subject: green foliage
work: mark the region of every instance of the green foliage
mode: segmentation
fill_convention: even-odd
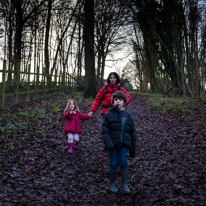
[[[59,105],[55,105],[54,108],[54,110],[53,111],[57,113],[59,113],[61,111],[59,107],[61,106],[60,103]]]
[[[23,125],[28,125],[29,123],[27,119],[26,121],[22,122]]]
[[[45,130],[37,130],[36,133],[42,133],[43,135],[44,131]]]
[[[166,113],[169,111],[172,112],[187,112],[191,113],[192,116],[193,112],[190,105],[194,103],[195,101],[194,99],[193,101],[184,99],[178,96],[175,98],[165,98],[160,94],[151,94],[145,93],[143,94],[142,94],[144,99],[150,108],[158,110],[165,114]]]
[[[5,146],[10,147],[10,144],[9,143],[5,143]]]
[[[1,126],[0,126],[0,132],[3,133],[7,130],[3,127]]]

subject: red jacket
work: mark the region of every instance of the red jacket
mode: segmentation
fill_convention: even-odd
[[[112,104],[111,103],[111,97],[113,93],[108,93],[105,95],[105,99],[104,96],[105,88],[105,86],[101,88],[98,93],[90,110],[94,113],[95,113],[95,112],[101,104],[102,102],[103,100],[103,103],[102,105],[103,107],[107,107],[107,108],[103,108],[101,114],[105,114],[108,110],[109,107],[111,107],[114,105]],[[114,92],[116,91],[118,86],[120,85],[118,84],[107,84],[108,87],[107,92]],[[131,98],[130,96],[122,86],[120,89],[120,91],[126,94],[127,98],[127,103],[125,104],[129,104],[131,102]],[[104,99],[104,102],[103,99],[103,97]]]
[[[67,120],[66,121],[64,131],[65,134],[70,133],[82,133],[81,125],[80,124],[80,120],[78,119],[85,120],[86,120],[90,118],[88,115],[89,114],[82,114],[78,111],[76,111],[76,114],[70,114],[70,110],[69,112],[68,110],[64,112],[64,118],[65,116]]]

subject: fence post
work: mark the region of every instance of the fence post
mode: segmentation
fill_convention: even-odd
[[[43,97],[45,97],[45,93],[46,85],[45,86],[46,82],[46,68],[44,68],[44,72],[42,76],[44,79],[43,80],[44,84],[43,93]]]
[[[64,93],[65,87],[65,72],[64,70],[63,74],[62,78],[63,76],[62,81],[62,93]]]
[[[70,77],[68,72],[68,91],[70,91]]]
[[[74,91],[74,80],[72,78],[72,91]]]
[[[69,80],[68,71],[66,74],[66,90],[68,93],[69,89],[69,84],[68,86],[69,82]]]
[[[18,94],[19,84],[20,70],[20,62],[17,62],[16,71],[16,77],[15,92],[15,103],[18,103]]]
[[[61,91],[61,72],[60,70],[59,77],[59,82],[58,87],[59,85],[58,92],[59,94]]]
[[[37,66],[37,74],[36,81],[35,94],[35,99],[38,99],[38,95],[39,81],[39,66]]]
[[[3,69],[2,80],[1,95],[1,107],[4,107],[5,93],[5,80],[6,66],[6,60],[3,60]]]
[[[30,84],[30,66],[31,66],[29,63],[28,68],[28,80],[27,84],[26,97],[26,102],[29,102],[29,98]]]
[[[49,87],[49,92],[51,96],[52,93],[52,79],[53,75],[51,74],[49,74],[50,78]]]
[[[72,89],[72,78],[73,77],[69,76],[69,84],[70,92]]]
[[[55,91],[54,91],[56,95],[57,83],[57,69],[55,69],[55,86],[54,84],[55,88]]]

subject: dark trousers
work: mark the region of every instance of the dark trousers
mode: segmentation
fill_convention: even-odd
[[[120,168],[125,169],[127,168],[127,148],[125,147],[115,147],[115,148],[108,150],[110,161],[110,169],[115,170],[116,170],[117,166],[119,165]]]

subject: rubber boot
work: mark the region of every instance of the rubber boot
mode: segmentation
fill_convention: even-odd
[[[78,148],[79,146],[80,141],[77,141],[74,146],[74,148]]]
[[[110,182],[110,188],[111,192],[116,193],[118,192],[118,190],[115,184],[116,170],[109,169],[111,170],[109,170]]]
[[[120,168],[121,177],[122,183],[123,192],[126,194],[129,194],[130,192],[130,191],[127,185],[127,179],[128,169],[127,168],[125,169]]]
[[[70,153],[72,153],[73,149],[73,143],[68,143],[69,150],[67,151]]]

